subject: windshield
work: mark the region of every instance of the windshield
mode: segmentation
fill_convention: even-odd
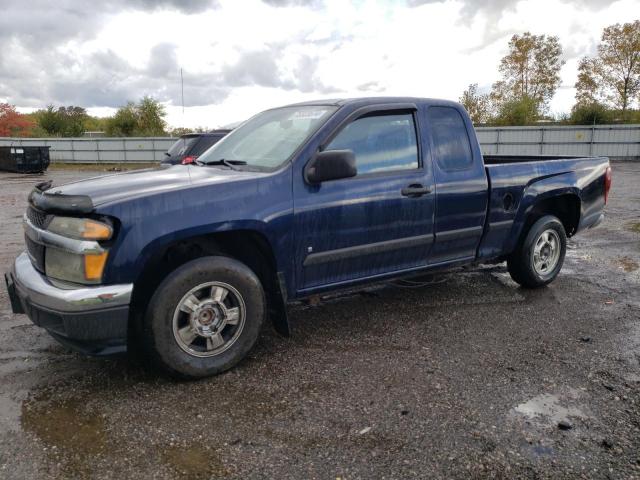
[[[169,156],[174,156],[181,155],[185,154],[189,147],[197,140],[198,136],[188,136],[179,138],[169,149],[168,152]]]
[[[249,167],[254,167],[261,170],[271,170],[283,164],[310,135],[315,132],[327,117],[336,110],[336,107],[326,106],[294,106],[275,109],[263,112],[255,116],[240,126],[203,154],[198,160],[202,163],[216,163],[224,160],[230,162],[245,163]]]

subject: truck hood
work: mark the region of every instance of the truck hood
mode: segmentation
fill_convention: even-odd
[[[64,196],[80,197],[85,196],[90,198],[94,207],[100,205],[177,189],[187,188],[191,186],[229,182],[244,179],[262,177],[264,173],[241,171],[212,167],[174,165],[120,173],[91,178],[59,186],[52,187],[45,192],[45,197],[54,198],[59,195]]]

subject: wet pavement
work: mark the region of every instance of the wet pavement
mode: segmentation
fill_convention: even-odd
[[[267,327],[249,358],[227,374],[198,382],[180,383],[145,369],[134,359],[93,359],[69,352],[21,315],[12,315],[5,290],[0,288],[0,478],[328,478],[640,478],[640,163],[615,163],[612,195],[604,224],[571,240],[565,266],[556,282],[538,291],[521,290],[510,280],[504,265],[480,267],[383,285],[322,299],[318,305],[294,304],[290,309],[293,337],[284,340]],[[96,174],[62,169],[39,177],[0,173],[0,270],[6,270],[23,247],[21,220],[27,194],[35,183],[51,177],[57,184]]]

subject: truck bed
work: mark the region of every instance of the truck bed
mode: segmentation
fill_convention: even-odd
[[[579,214],[580,223],[574,231],[567,231],[568,237],[593,225],[598,221],[604,206],[604,180],[609,161],[607,157],[533,156],[501,155],[488,155],[483,157],[489,185],[489,201],[484,235],[478,250],[478,259],[485,259],[510,253],[515,247],[527,214],[535,201],[543,199],[546,191],[561,188],[565,195],[576,200],[578,212],[567,212],[567,215]]]

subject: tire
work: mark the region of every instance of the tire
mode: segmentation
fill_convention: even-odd
[[[537,220],[529,229],[524,239],[507,259],[508,270],[512,279],[523,287],[528,288],[540,288],[550,283],[556,278],[562,267],[566,252],[566,235],[564,227],[558,218],[550,214]]]
[[[197,258],[179,267],[165,278],[153,294],[143,320],[143,333],[141,341],[154,363],[172,376],[185,379],[195,379],[219,374],[233,367],[245,357],[255,344],[266,314],[266,304],[264,290],[256,274],[244,264],[234,259],[220,256]]]

